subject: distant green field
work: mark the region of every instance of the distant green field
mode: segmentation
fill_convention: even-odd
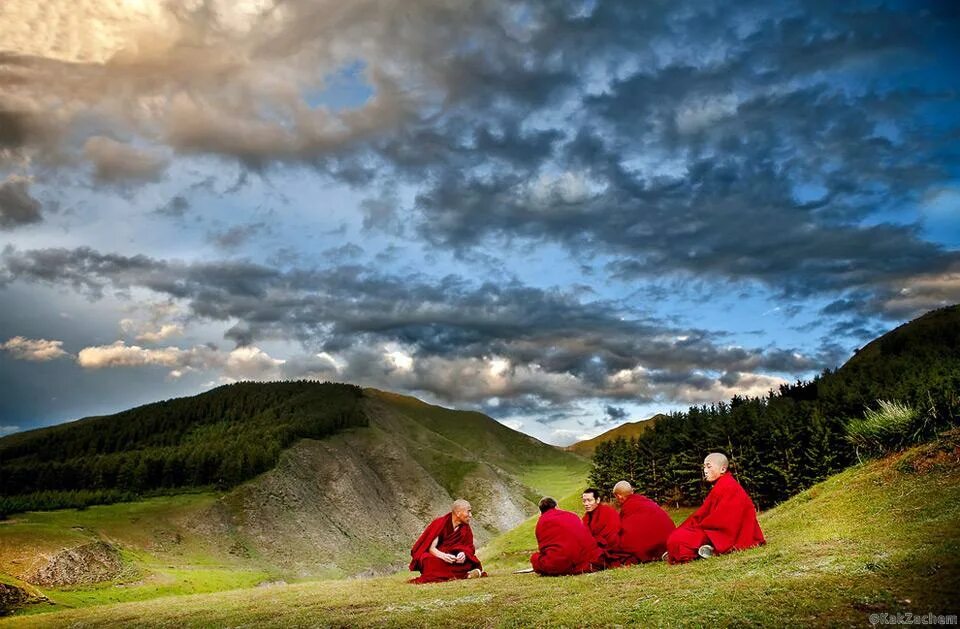
[[[408,574],[372,579],[327,581],[154,599],[148,601],[98,606],[0,621],[0,627],[81,626],[116,627],[133,625],[159,627],[208,626],[377,626],[400,627],[473,626],[604,626],[632,624],[647,626],[810,625],[868,625],[871,613],[960,614],[960,441],[955,434],[951,439],[846,470],[761,515],[760,521],[768,541],[767,546],[678,567],[658,563],[575,577],[545,578],[495,568],[505,554],[523,543],[523,533],[513,532],[487,547],[501,552],[490,556],[490,578],[418,587],[405,584]],[[563,503],[572,507],[573,493]]]

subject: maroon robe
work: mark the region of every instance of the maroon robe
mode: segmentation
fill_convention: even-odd
[[[618,544],[621,525],[619,512],[609,505],[600,503],[592,512],[585,513],[582,519],[596,541],[602,555],[601,559],[605,559],[607,553],[616,549]],[[597,567],[603,567],[606,562],[602,560]]]
[[[531,556],[531,565],[538,574],[552,576],[587,573],[593,571],[593,564],[600,560],[600,551],[591,533],[575,513],[555,508],[540,515],[536,528],[536,534],[539,550]]]
[[[634,493],[625,500],[620,509],[620,519],[621,525],[618,542],[615,548],[608,552],[608,567],[632,565],[641,562],[660,560],[666,549],[667,538],[675,530],[675,525],[670,517],[659,505],[642,494]]]
[[[409,566],[410,571],[421,571],[421,576],[411,580],[412,583],[428,583],[467,578],[467,573],[474,568],[482,570],[480,561],[476,556],[472,530],[468,523],[461,523],[455,530],[452,521],[452,512],[439,517],[429,524],[414,544],[411,551],[412,560]],[[438,539],[437,548],[442,552],[455,555],[462,551],[466,554],[466,560],[461,564],[449,564],[429,553],[433,539]]]
[[[701,507],[683,522],[669,538],[667,544],[670,563],[679,563],[696,559],[699,545],[710,544],[718,555],[734,550],[741,550],[764,544],[765,540],[757,520],[755,506],[743,488],[730,473],[724,473],[716,481]]]

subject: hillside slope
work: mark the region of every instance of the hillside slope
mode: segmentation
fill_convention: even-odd
[[[628,439],[635,438],[653,426],[656,421],[667,416],[661,414],[657,414],[647,419],[625,423],[601,434],[591,439],[580,441],[565,448],[567,450],[586,457],[591,457],[599,444],[619,438]]]
[[[494,571],[490,578],[417,587],[404,583],[405,575],[355,581],[330,581],[95,607],[14,619],[18,627],[88,626],[119,627],[133,623],[142,626],[378,626],[401,627],[467,626],[603,626],[634,624],[646,626],[813,625],[868,625],[872,614],[957,614],[960,602],[960,432],[956,431],[937,442],[839,473],[759,516],[768,544],[763,547],[681,566],[656,563],[577,577],[547,578]]]
[[[584,459],[514,431],[485,416],[428,405],[414,399],[367,389],[358,404],[369,425],[345,429],[324,439],[303,439],[282,453],[276,467],[224,493],[206,491],[75,510],[22,513],[0,524],[0,574],[27,582],[62,550],[102,542],[116,548],[126,567],[115,579],[135,583],[120,590],[91,585],[86,589],[43,589],[53,600],[72,605],[253,585],[263,581],[342,576],[393,571],[405,567],[411,542],[430,519],[448,510],[453,498],[462,496],[473,502],[475,534],[479,544],[515,526],[536,511],[535,502],[542,493],[567,493],[582,485],[589,463]],[[202,570],[204,579],[191,579],[195,570]]]

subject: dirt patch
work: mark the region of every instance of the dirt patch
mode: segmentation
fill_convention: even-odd
[[[960,429],[954,429],[938,436],[936,440],[922,445],[906,453],[896,464],[896,469],[902,472],[917,474],[928,474],[934,472],[945,472],[954,471],[960,467]]]
[[[124,576],[124,565],[118,549],[112,545],[102,541],[98,541],[76,547],[65,549],[49,557],[41,557],[41,561],[24,578],[28,583],[45,586],[58,586],[88,584],[111,580]]]

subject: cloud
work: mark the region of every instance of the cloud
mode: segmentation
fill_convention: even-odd
[[[164,323],[157,326],[135,321],[131,319],[122,319],[120,322],[120,328],[125,334],[132,335],[136,341],[150,343],[156,343],[177,336],[182,336],[185,330],[181,324],[171,323]]]
[[[0,345],[0,349],[8,352],[16,359],[40,362],[50,361],[71,355],[62,348],[63,342],[58,340],[34,339],[28,339],[21,336],[15,336]]]
[[[21,430],[20,426],[12,425],[0,425],[0,437],[18,432]]]
[[[169,377],[178,378],[189,371],[219,371],[221,382],[244,380],[276,380],[284,377],[280,369],[284,361],[274,359],[257,347],[241,347],[229,352],[224,352],[208,346],[197,346],[186,349],[171,347],[150,349],[117,341],[110,345],[86,347],[78,353],[77,364],[86,369],[129,368],[157,366],[169,369]]]
[[[31,196],[29,191],[30,181],[22,177],[10,176],[0,186],[0,229],[12,229],[20,226],[39,222],[43,220],[41,212],[41,204]]]
[[[610,405],[606,405],[604,411],[607,418],[611,421],[621,421],[627,419],[628,413],[621,407],[614,406]]]
[[[167,166],[167,160],[153,152],[145,150],[101,136],[93,136],[84,143],[84,155],[94,165],[94,178],[101,183],[114,183],[128,181],[152,181],[158,179]]]
[[[210,232],[207,236],[207,240],[223,250],[237,249],[258,235],[264,232],[269,233],[269,228],[267,224],[263,222],[258,222],[247,224],[234,226],[219,232]]]
[[[296,270],[286,271],[242,261],[188,263],[103,254],[85,248],[22,251],[9,248],[1,255],[0,276],[9,280],[71,285],[95,297],[109,291],[147,290],[182,305],[185,321],[230,323],[226,336],[246,348],[265,338],[296,340],[325,358],[290,359],[283,372],[292,377],[294,367],[385,388],[427,392],[439,398],[482,404],[492,396],[505,400],[539,399],[566,403],[577,397],[620,399],[702,401],[711,395],[741,388],[762,392],[784,380],[764,380],[761,373],[797,375],[824,368],[823,358],[785,349],[752,349],[725,344],[720,337],[705,330],[676,327],[657,319],[628,316],[615,304],[603,300],[582,302],[580,293],[537,289],[514,282],[477,284],[453,275],[436,282],[419,275],[393,276],[355,264],[316,271]],[[174,368],[214,365],[209,350],[146,349],[121,343],[81,352],[81,363],[91,367],[112,364],[157,364]],[[720,381],[727,373],[739,373],[734,385]]]

